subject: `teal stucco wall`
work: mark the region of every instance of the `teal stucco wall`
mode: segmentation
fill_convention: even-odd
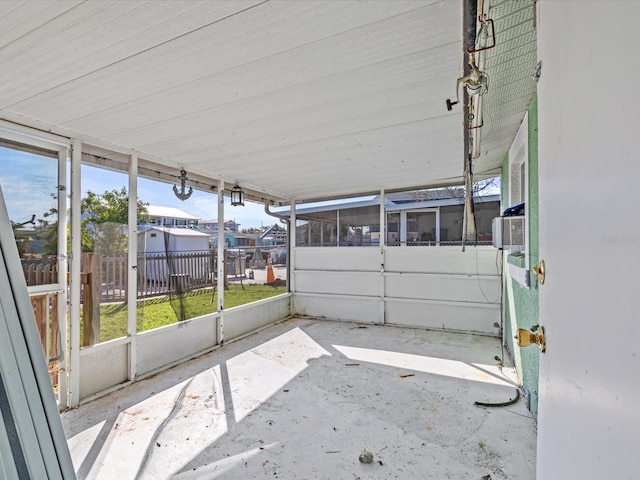
[[[509,276],[509,263],[525,268],[525,257],[517,255],[505,255],[503,263],[504,268],[503,283],[503,310],[504,342],[514,360],[525,394],[529,409],[533,412],[537,412],[537,402],[540,350],[535,346],[520,348],[514,338],[517,328],[529,329],[539,321],[539,293],[536,275],[530,274],[530,288],[524,287]],[[538,209],[538,129],[537,98],[535,95],[528,110],[528,186],[529,244],[530,266],[536,266],[539,261],[539,243],[538,228],[539,224]],[[509,177],[509,163],[506,157],[502,169],[502,200],[504,208],[508,207]]]

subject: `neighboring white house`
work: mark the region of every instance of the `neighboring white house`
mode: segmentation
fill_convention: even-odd
[[[212,219],[208,220],[202,220],[198,222],[198,226],[202,229],[209,230],[213,232],[217,232],[218,228],[218,219]],[[224,223],[224,227],[225,231],[234,232],[238,232],[240,224],[235,222],[234,220],[226,220]]]
[[[147,209],[149,220],[148,224],[160,226],[169,226],[188,227],[192,228],[198,225],[198,218],[179,209],[173,207],[169,207],[153,205],[148,205]]]

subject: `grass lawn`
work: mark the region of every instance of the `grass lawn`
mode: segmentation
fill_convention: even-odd
[[[190,319],[217,311],[217,293],[212,294],[212,290],[202,290],[184,294],[180,297],[162,297],[138,301],[136,318],[138,332],[149,330],[162,326],[176,323],[179,319],[178,313],[183,310],[185,319]],[[126,303],[102,305],[100,309],[100,341],[102,342],[125,336],[127,329],[127,307]],[[285,293],[287,287],[281,286],[276,288],[266,285],[245,285],[244,289],[237,285],[231,285],[224,293],[225,305],[226,309]]]

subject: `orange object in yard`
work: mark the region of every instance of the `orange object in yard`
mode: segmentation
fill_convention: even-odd
[[[271,255],[267,253],[267,275],[266,284],[270,284],[274,283],[275,279],[275,278],[272,265]]]

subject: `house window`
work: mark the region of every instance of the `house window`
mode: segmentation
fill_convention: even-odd
[[[511,147],[509,151],[509,206],[512,206],[524,203],[524,214],[525,218],[524,229],[525,234],[524,239],[525,268],[529,270],[529,241],[528,237],[529,227],[528,223],[529,217],[528,213],[529,209],[528,190],[528,114],[526,114]]]
[[[391,246],[395,246],[400,245],[400,230],[401,216],[399,212],[394,213],[387,213],[387,245]]]
[[[151,233],[150,236],[151,238],[155,238],[157,235],[156,233]]]
[[[404,204],[402,210],[387,213],[387,246],[444,246],[461,245],[462,239],[464,212],[464,206],[461,202],[427,209],[411,209],[411,204]],[[491,224],[492,219],[500,215],[500,206],[498,200],[483,201],[482,197],[475,200],[475,223],[478,234],[477,245],[492,245]]]
[[[328,210],[308,214],[302,213],[298,215],[296,242],[296,246],[375,246],[380,244],[380,221],[379,216],[380,206],[369,206]]]
[[[407,212],[407,231],[406,244],[410,246],[424,246],[435,245],[440,240],[440,236],[437,231],[437,210],[430,210],[428,211],[421,211]]]
[[[509,206],[513,206],[522,203],[526,203],[527,194],[528,164],[528,115],[525,115],[522,124],[514,141],[509,151]]]

